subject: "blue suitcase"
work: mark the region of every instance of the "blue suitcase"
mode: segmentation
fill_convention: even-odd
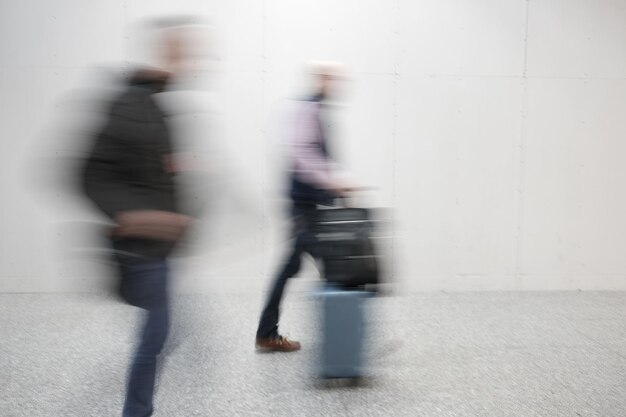
[[[370,293],[364,291],[348,290],[332,287],[327,287],[320,293],[322,312],[322,341],[320,375],[323,379],[340,378],[356,379],[365,377],[364,354],[365,328],[365,305],[367,298],[371,297]]]

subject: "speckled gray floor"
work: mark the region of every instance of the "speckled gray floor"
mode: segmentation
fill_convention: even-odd
[[[285,302],[284,330],[303,342],[303,351],[290,354],[255,354],[253,338],[260,301],[259,293],[176,296],[173,329],[157,393],[155,416],[436,416],[550,417],[569,416],[626,417],[626,293],[617,292],[420,294],[375,300],[370,305],[370,361],[375,378],[369,387],[320,389],[313,378],[318,329],[315,318],[315,303],[304,292],[291,292]],[[120,416],[125,372],[139,318],[137,311],[103,296],[72,294],[0,294],[0,415],[4,417]]]

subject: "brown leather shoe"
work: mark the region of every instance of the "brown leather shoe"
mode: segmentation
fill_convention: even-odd
[[[279,336],[271,338],[256,338],[256,346],[257,350],[264,351],[292,352],[300,350],[301,346],[298,341],[292,341],[282,336]]]

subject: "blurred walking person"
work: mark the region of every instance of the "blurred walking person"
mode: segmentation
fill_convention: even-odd
[[[313,78],[313,90],[310,96],[295,103],[293,131],[289,133],[290,167],[289,178],[290,184],[289,195],[291,202],[291,214],[293,225],[293,242],[285,262],[280,268],[275,278],[261,315],[256,335],[256,346],[258,350],[290,352],[300,350],[300,342],[291,340],[281,335],[278,329],[281,299],[288,279],[296,275],[300,271],[302,257],[306,252],[315,257],[316,242],[311,228],[319,205],[332,205],[334,199],[349,190],[347,184],[339,179],[338,167],[331,157],[327,135],[328,133],[322,114],[328,100],[336,91],[337,83],[341,78],[341,65],[330,62],[309,63],[309,69]]]
[[[107,113],[108,119],[96,135],[92,148],[85,161],[82,181],[85,194],[114,224],[109,237],[119,272],[119,295],[130,304],[145,310],[145,320],[138,336],[139,341],[129,371],[123,417],[144,417],[152,415],[157,362],[167,337],[169,324],[168,287],[170,276],[167,259],[188,231],[192,223],[191,217],[183,213],[179,188],[173,178],[179,167],[174,158],[176,147],[168,128],[164,112],[154,96],[166,90],[176,76],[189,69],[189,20],[176,18],[151,21],[148,32],[157,65],[138,69],[131,75],[123,92],[112,101]]]

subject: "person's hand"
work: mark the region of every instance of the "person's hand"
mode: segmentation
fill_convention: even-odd
[[[347,183],[339,183],[334,187],[330,191],[337,197],[344,197],[349,194],[358,191],[367,189],[367,187],[361,186],[354,184],[345,182]]]
[[[337,186],[330,189],[330,192],[337,198],[346,196],[350,191],[349,187],[339,186]]]
[[[172,212],[156,210],[137,210],[118,213],[115,219],[117,226],[114,233],[117,237],[132,238],[139,238],[159,240],[175,242],[179,240],[191,225],[192,219],[188,216]]]

